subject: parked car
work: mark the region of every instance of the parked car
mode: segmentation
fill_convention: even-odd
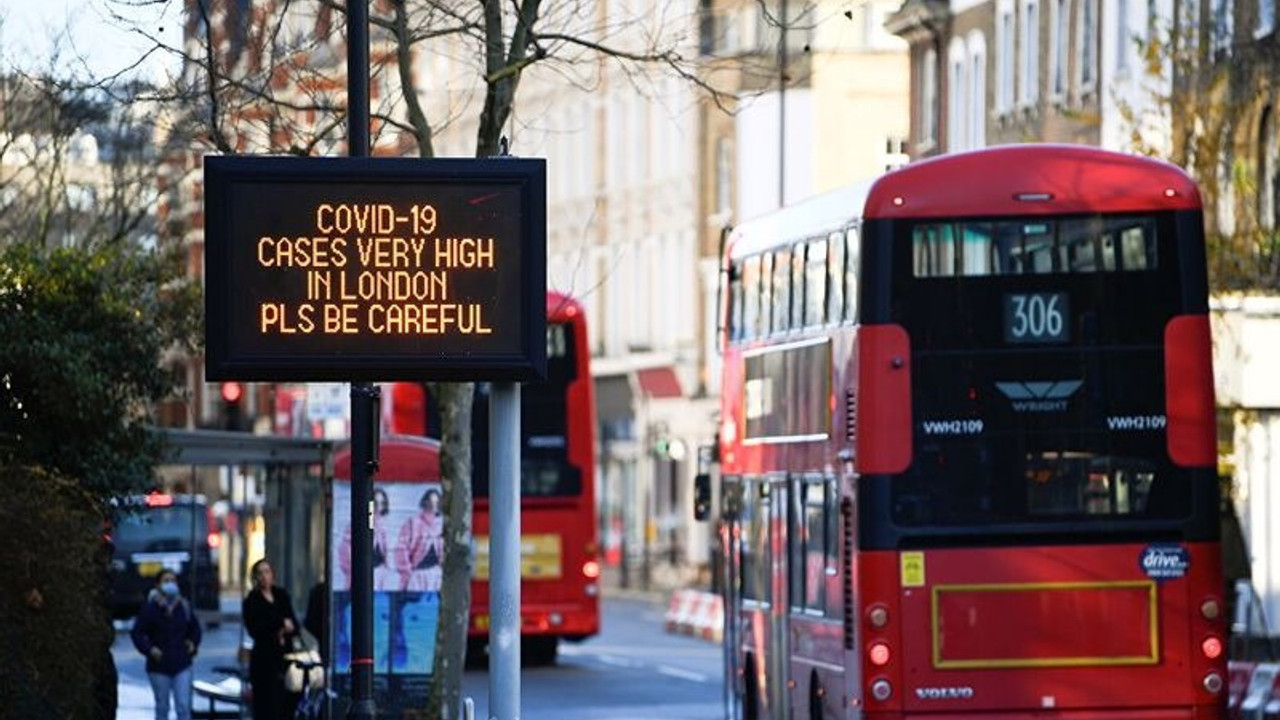
[[[109,571],[109,602],[114,617],[122,619],[135,616],[162,569],[173,570],[177,575],[182,594],[191,601],[197,611],[217,611],[219,607],[218,576],[215,553],[219,540],[208,503],[202,495],[151,494],[120,499],[116,504],[114,520],[110,537],[113,548]]]

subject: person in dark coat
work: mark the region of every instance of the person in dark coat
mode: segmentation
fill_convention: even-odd
[[[249,662],[249,678],[252,690],[253,720],[284,720],[292,715],[291,694],[286,691],[284,681],[285,664],[284,655],[292,650],[292,645],[298,626],[289,594],[284,588],[274,584],[274,570],[265,558],[253,564],[252,575],[254,586],[242,603],[242,618],[244,626],[253,641]]]
[[[329,596],[328,583],[322,580],[313,586],[309,594],[306,613],[303,626],[316,638],[321,661],[327,663],[328,659],[328,631],[329,621],[328,614]]]
[[[168,720],[171,697],[178,720],[191,720],[192,663],[202,638],[201,627],[189,603],[179,593],[176,573],[167,570],[160,573],[156,588],[152,590],[134,622],[131,635],[134,645],[146,658],[146,670],[154,695],[156,720]]]

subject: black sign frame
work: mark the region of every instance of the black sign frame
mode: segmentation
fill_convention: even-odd
[[[207,156],[204,161],[205,225],[206,379],[211,380],[294,381],[480,380],[529,382],[546,376],[546,163],[542,158],[442,158],[434,159],[349,157]],[[408,188],[450,191],[491,189],[496,197],[516,198],[517,208],[498,207],[518,213],[518,236],[494,238],[498,250],[518,244],[519,268],[508,269],[491,285],[505,303],[510,330],[498,333],[507,350],[459,348],[457,340],[446,336],[422,339],[422,351],[388,350],[372,335],[356,349],[319,350],[291,347],[288,336],[273,342],[232,309],[233,302],[243,304],[243,294],[264,291],[236,283],[234,267],[243,270],[244,259],[235,257],[236,252],[257,252],[234,243],[251,244],[282,229],[263,227],[250,232],[244,227],[264,203],[253,191],[268,196],[295,188],[303,194],[326,190],[336,198],[349,197],[365,202],[379,190],[403,196]],[[519,285],[512,294],[509,283]]]

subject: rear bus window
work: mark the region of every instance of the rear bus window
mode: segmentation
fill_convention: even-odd
[[[1157,236],[1155,218],[1148,216],[1086,216],[1067,218],[1025,218],[997,221],[972,221],[921,223],[912,228],[913,276],[920,278],[935,277],[1114,272],[1154,270],[1157,266]]]

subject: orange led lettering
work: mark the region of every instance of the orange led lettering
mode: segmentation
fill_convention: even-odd
[[[324,304],[323,323],[323,329],[326,334],[358,334],[358,305],[347,303],[342,304]]]
[[[289,307],[284,303],[262,303],[259,310],[259,318],[260,332],[264,334],[274,332],[280,334],[310,333],[316,328],[313,317],[314,307],[309,304],[303,304],[298,307],[295,316],[290,318]]]
[[[377,233],[381,234],[394,232],[397,219],[393,206],[386,204],[340,204],[334,205],[326,203],[317,206],[315,219],[317,229],[323,233]]]
[[[264,267],[283,267],[320,268],[345,267],[347,260],[345,252],[346,242],[345,238],[314,237],[281,238],[263,237],[258,241],[257,256],[259,264]]]
[[[435,238],[435,263],[437,267],[474,269],[475,268],[493,268],[495,265],[494,238]]]

